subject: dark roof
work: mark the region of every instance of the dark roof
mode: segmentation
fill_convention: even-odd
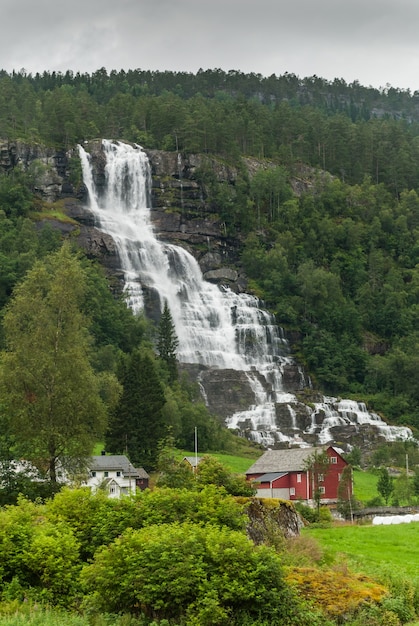
[[[247,470],[246,474],[263,474],[296,471],[305,471],[307,460],[316,453],[320,454],[329,448],[327,447],[313,447],[309,448],[290,448],[278,450],[268,450]]]
[[[95,471],[122,471],[124,475],[131,476],[134,478],[149,478],[149,476],[143,468],[135,468],[125,455],[100,455],[96,456],[92,456],[89,465],[89,469]]]
[[[277,479],[287,474],[287,472],[274,472],[270,473],[267,473],[257,478],[258,483],[259,482],[272,482]]]

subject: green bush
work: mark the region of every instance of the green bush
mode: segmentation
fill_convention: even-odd
[[[303,623],[297,600],[290,588],[284,581],[280,560],[274,551],[264,546],[258,548],[240,532],[208,525],[204,526],[189,523],[149,526],[141,530],[128,530],[112,544],[101,549],[96,553],[93,563],[84,567],[82,574],[82,583],[88,596],[87,605],[101,611],[141,613],[160,619],[185,619],[188,626],[222,625],[230,623],[233,615],[236,624],[240,624],[239,616],[253,617],[259,624],[266,620],[273,625]]]
[[[136,527],[140,526],[139,515],[139,510],[134,500],[128,498],[118,499],[109,498],[102,490],[93,494],[89,488],[72,489],[66,488],[59,493],[47,505],[48,518],[55,523],[65,522],[73,531],[80,544],[80,553],[83,560],[89,559],[101,545],[110,543],[128,527]]]
[[[297,511],[298,511],[305,521],[311,524],[315,523],[324,525],[325,524],[330,524],[333,520],[331,513],[328,507],[320,507],[320,509],[310,507],[300,502],[294,504]]]
[[[232,496],[227,494],[224,488],[213,485],[205,485],[200,492],[186,489],[177,489],[163,488],[152,491],[145,491],[138,495],[137,500],[139,520],[138,528],[152,524],[192,521],[198,523],[208,523],[221,526],[226,526],[234,530],[244,529],[246,519],[243,513],[243,505],[239,504]]]

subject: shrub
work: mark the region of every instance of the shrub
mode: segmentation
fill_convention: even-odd
[[[296,502],[295,507],[305,521],[309,523],[313,523],[318,521],[318,514],[317,509],[314,509],[306,505],[301,502]]]
[[[314,601],[316,605],[322,609],[326,616],[336,619],[340,619],[345,615],[353,614],[359,607],[368,602],[380,602],[387,592],[386,588],[363,575],[350,573],[346,569],[340,570],[326,570],[310,567],[303,568],[291,568],[287,576],[287,580],[298,588],[303,597],[309,600]]]
[[[213,485],[206,485],[199,491],[193,491],[186,489],[176,489],[164,488],[142,492],[137,499],[139,522],[138,528],[152,524],[158,524],[190,521],[200,523],[207,523],[227,527],[238,530],[244,528],[246,519],[243,513],[243,506],[233,497],[227,494],[224,488]]]
[[[333,519],[330,511],[327,507],[313,508],[306,505],[301,502],[297,502],[295,505],[296,510],[297,510],[306,522],[311,523],[330,524]]]
[[[283,555],[283,560],[295,566],[309,566],[320,563],[323,558],[323,551],[318,542],[310,536],[304,535],[289,538],[286,542],[286,549]]]
[[[270,549],[264,546],[257,547],[240,532],[213,526],[202,526],[190,523],[150,526],[138,531],[128,530],[112,544],[98,551],[92,564],[85,567],[82,573],[82,582],[89,596],[88,604],[96,609],[113,612],[141,612],[159,619],[172,619],[185,618],[189,625],[220,625],[230,623],[232,615],[240,623],[239,616],[253,617],[259,624],[266,620],[272,625],[305,623],[298,609],[298,603],[289,586],[285,583],[279,557]]]
[[[97,548],[112,541],[128,527],[135,527],[139,525],[139,512],[134,500],[128,498],[118,499],[110,498],[103,492],[92,493],[89,488],[71,489],[65,487],[47,506],[48,518],[54,523],[64,522],[71,528],[80,544],[81,558],[85,560],[91,557]]]

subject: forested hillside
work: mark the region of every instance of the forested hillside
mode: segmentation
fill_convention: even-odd
[[[274,311],[280,324],[292,331],[300,360],[305,364],[316,386],[333,395],[353,394],[392,422],[419,427],[419,394],[415,380],[417,373],[419,297],[419,95],[390,88],[382,91],[338,80],[328,82],[316,76],[302,79],[293,75],[265,77],[211,69],[194,74],[135,70],[108,73],[103,69],[91,75],[0,73],[0,138],[9,145],[16,141],[51,146],[64,152],[93,137],[110,137],[138,143],[146,148],[217,155],[241,173],[233,185],[221,184],[210,170],[202,170],[196,175],[211,195],[210,201],[225,225],[226,234],[241,240],[241,263],[249,279],[249,287]],[[23,169],[0,154],[0,186],[1,306],[6,304],[14,287],[37,260],[58,247],[57,235],[50,229],[33,227],[43,208],[36,192],[37,168]],[[93,341],[127,351],[128,340],[121,322],[114,326],[113,312],[104,322],[104,313],[90,303],[89,310],[93,315]],[[251,178],[242,166],[244,157],[253,157],[263,164]],[[70,162],[70,179],[76,186],[81,182],[77,158]]]

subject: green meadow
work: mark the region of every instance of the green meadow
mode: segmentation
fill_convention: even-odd
[[[366,503],[370,500],[378,496],[377,485],[378,479],[378,475],[372,472],[355,469],[353,472],[353,481],[355,498],[362,503]]]
[[[242,456],[215,452],[198,454],[198,456],[210,456],[215,458],[227,468],[231,472],[237,474],[242,474],[244,475],[249,468],[263,452],[259,450],[249,449],[246,456]],[[176,455],[179,461],[185,456],[195,457],[195,452],[187,451],[179,451]]]
[[[386,571],[407,576],[411,579],[419,579],[419,522],[413,522],[386,526],[358,525],[349,525],[335,526],[331,528],[307,528],[302,531],[318,541],[324,551],[324,561],[331,561],[346,562],[349,566],[357,571],[372,575]]]

